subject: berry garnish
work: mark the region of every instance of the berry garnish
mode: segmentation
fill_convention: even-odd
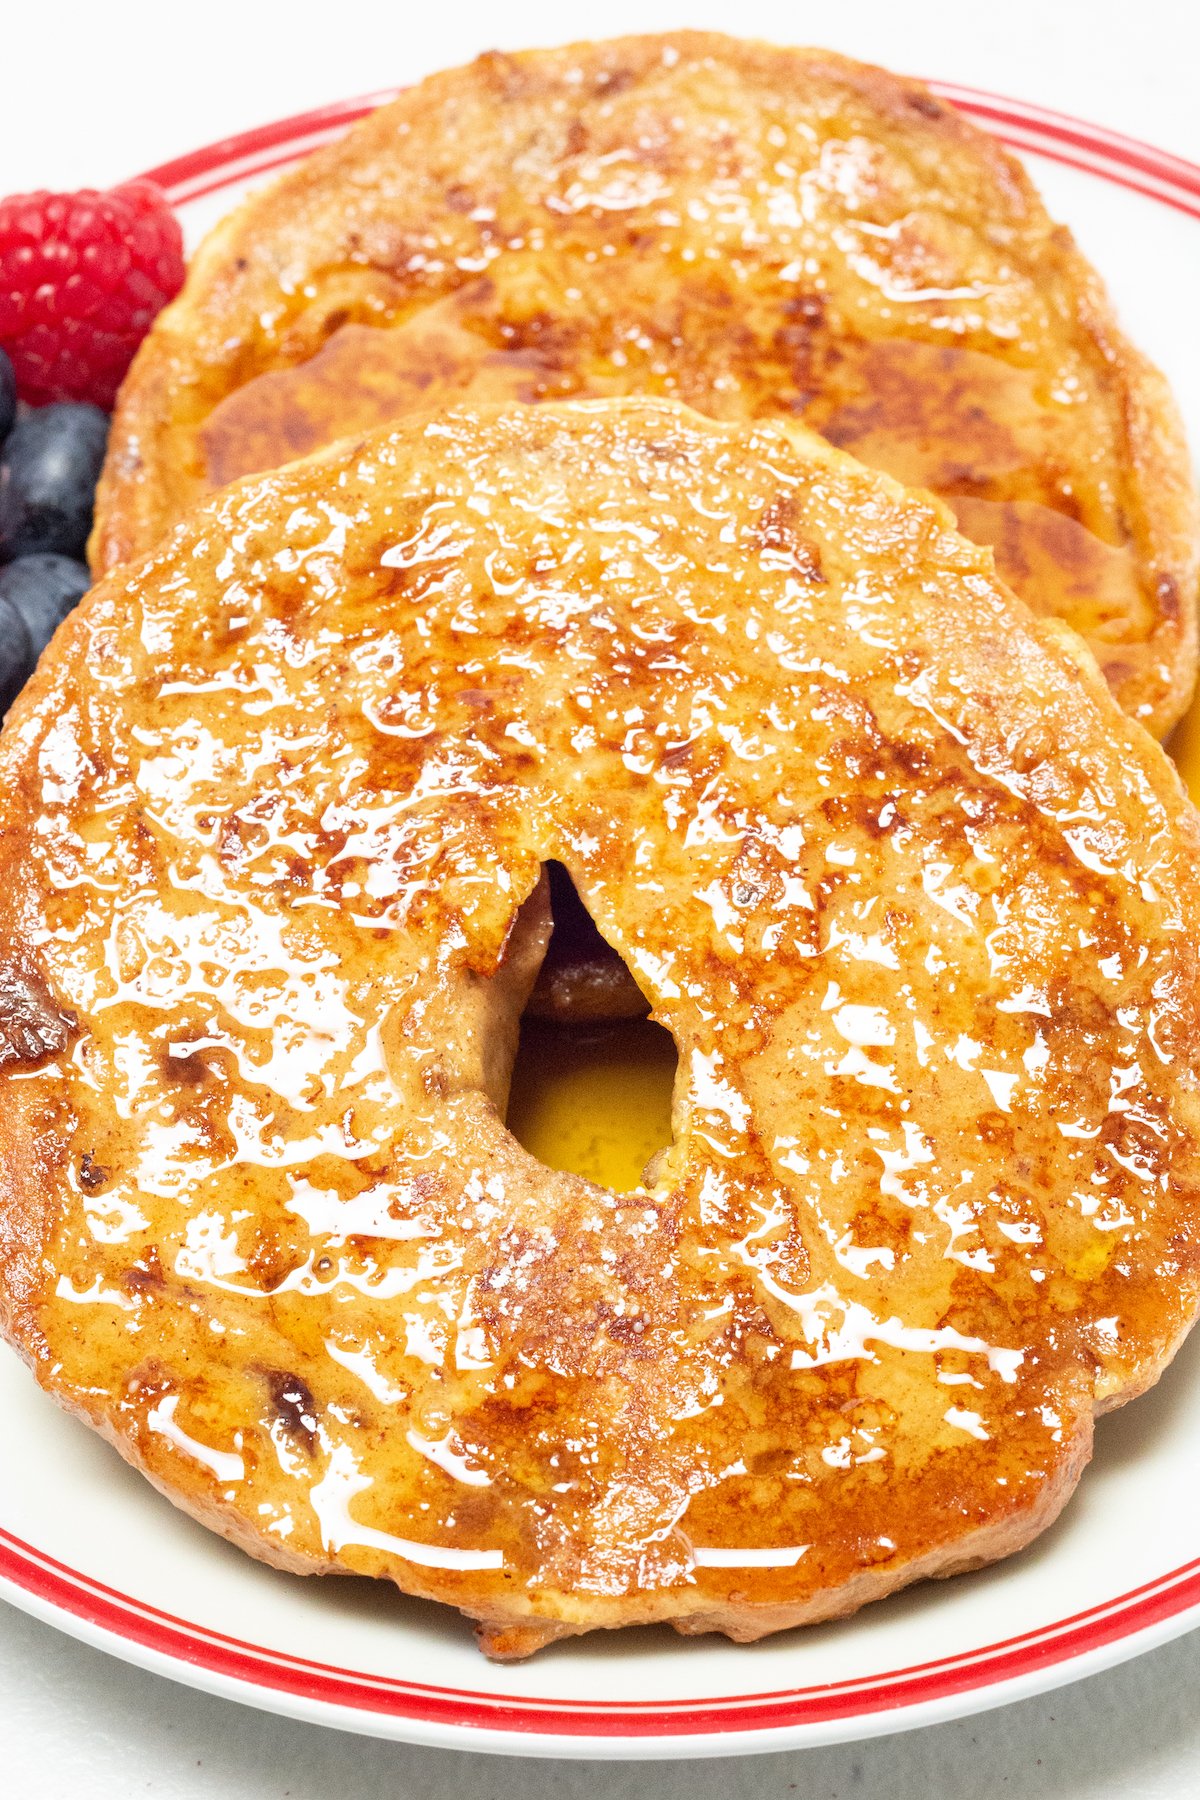
[[[16,384],[11,362],[6,353],[0,348],[0,445],[14,424],[16,409]]]
[[[31,641],[25,624],[13,606],[6,600],[0,597],[0,720],[4,716],[32,672],[35,662]]]
[[[177,220],[160,189],[140,180],[103,193],[87,189],[71,194],[35,193],[0,199],[0,343],[11,358],[20,397],[33,406],[61,400],[85,400],[109,411],[133,356],[159,309],[180,290],[184,276],[182,234]]]
[[[30,639],[34,658],[40,656],[56,629],[90,586],[89,570],[80,562],[58,554],[44,553],[26,556],[0,569],[0,598],[15,610],[23,621]]]
[[[90,404],[48,405],[24,416],[15,424],[0,452],[0,563],[44,551],[78,559],[83,557],[92,520],[95,490],[104,456],[109,421],[105,414]]]

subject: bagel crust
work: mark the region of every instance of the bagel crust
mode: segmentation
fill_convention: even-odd
[[[722,418],[799,418],[869,464],[948,499],[966,536],[993,547],[1002,577],[1037,610],[1067,619],[1088,641],[1124,708],[1161,737],[1182,714],[1195,681],[1199,524],[1182,428],[1163,379],[1121,334],[1100,281],[1005,149],[918,83],[830,54],[687,32],[483,58],[424,81],[237,209],[201,246],[181,297],[157,320],[126,381],[114,420],[91,554],[98,573],[146,549],[206,491],[403,415],[462,402],[658,394]]]
[[[378,1575],[473,1615],[490,1654],[519,1656],[563,1634],[656,1620],[748,1640],[1019,1549],[1060,1511],[1089,1456],[1093,1415],[1152,1384],[1197,1312],[1197,820],[1162,752],[1117,707],[1079,642],[1016,602],[938,503],[869,471],[799,427],[722,425],[663,401],[453,411],[233,486],[196,512],[151,557],[104,580],[63,625],[0,738],[0,1295],[4,1330],[54,1397],[92,1423],[181,1508],[283,1569]],[[549,860],[564,865],[599,929],[634,971],[679,1050],[673,1141],[640,1190],[621,1196],[535,1163],[502,1124],[518,1017],[546,946]]]

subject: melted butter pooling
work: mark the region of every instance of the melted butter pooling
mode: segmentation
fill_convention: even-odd
[[[0,765],[14,802],[2,848],[7,956],[74,1020],[68,1045],[8,1063],[0,1249],[7,1327],[49,1383],[199,1514],[285,1567],[354,1568],[466,1607],[498,1648],[528,1648],[563,1629],[657,1617],[752,1632],[835,1610],[948,1560],[1003,1553],[1051,1518],[1079,1472],[1094,1408],[1145,1385],[1196,1308],[1196,826],[1161,755],[1125,726],[1097,682],[1015,608],[942,513],[794,431],[726,427],[650,402],[452,414],[221,495],[153,560],[93,592],[4,734]],[[678,1048],[672,1145],[645,1185],[621,1194],[538,1164],[502,1126],[518,1016],[546,943],[544,863],[561,861]]]
[[[507,1126],[527,1149],[550,1167],[579,1174],[622,1193],[641,1185],[647,1167],[670,1142],[671,1100],[678,1066],[673,1044],[661,1027],[642,1020],[592,1026],[576,1023],[559,1024],[531,1018],[523,1021],[520,1051],[507,1113]]]

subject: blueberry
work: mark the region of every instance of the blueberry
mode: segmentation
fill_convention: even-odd
[[[6,438],[13,425],[16,412],[16,384],[11,362],[6,352],[0,347],[0,444]]]
[[[0,597],[0,719],[4,716],[33,671],[36,660],[28,631],[21,617],[9,602]]]
[[[20,558],[0,569],[0,596],[21,616],[29,635],[35,657],[40,655],[58,626],[90,586],[89,570],[81,563],[54,553],[41,553]]]
[[[43,551],[82,559],[92,520],[95,489],[103,460],[109,420],[99,408],[87,404],[57,403],[31,411],[15,424],[0,454],[0,563]]]

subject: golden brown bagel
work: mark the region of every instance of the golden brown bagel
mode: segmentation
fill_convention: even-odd
[[[457,402],[646,393],[674,396],[718,417],[799,417],[865,461],[948,498],[966,535],[994,547],[1001,575],[1038,610],[1068,619],[1090,643],[1123,707],[1161,736],[1183,712],[1195,677],[1198,524],[1182,431],[1164,381],[1120,333],[1099,280],[1009,154],[920,84],[833,55],[688,32],[486,58],[423,82],[239,208],[201,247],[181,298],[156,322],[120,397],[101,494],[92,556],[99,572],[144,550],[207,489],[416,410]]]
[[[1162,752],[1120,712],[1078,642],[1013,599],[944,511],[793,427],[723,425],[663,402],[453,412],[233,487],[193,514],[149,558],[104,580],[61,630],[0,738],[0,1287],[4,1328],[44,1384],[192,1514],[283,1569],[376,1574],[475,1616],[491,1654],[520,1655],[562,1634],[653,1620],[750,1639],[1018,1549],[1059,1512],[1089,1455],[1093,1415],[1153,1382],[1197,1311],[1197,820]],[[516,1020],[545,944],[545,862],[565,865],[604,935],[636,971],[680,1051],[673,1143],[643,1190],[619,1196],[533,1162],[501,1122]]]

